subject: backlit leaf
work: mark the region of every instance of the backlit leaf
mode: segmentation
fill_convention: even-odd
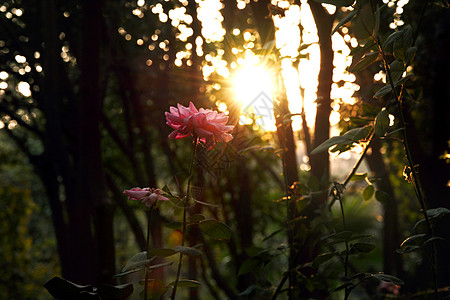
[[[380,190],[377,190],[375,193],[375,199],[380,202],[383,203],[384,203],[388,202],[391,198],[388,194]]]
[[[355,73],[365,69],[366,68],[372,64],[377,60],[379,56],[379,52],[377,51],[373,51],[375,52],[370,52],[365,54],[356,64],[352,65],[349,69],[350,72],[354,72]]]
[[[413,244],[418,244],[417,242],[427,236],[425,235],[427,234],[418,234],[409,237],[402,242],[400,246],[401,247]]]
[[[188,247],[184,246],[175,246],[174,249],[177,252],[179,252],[187,255],[190,256],[196,257],[201,255],[202,253],[201,251],[195,248]]]
[[[389,118],[389,114],[387,110],[381,110],[378,114],[375,121],[375,134],[380,137],[383,137],[388,132],[389,128],[390,119]]]
[[[404,281],[394,276],[385,274],[373,274],[373,277],[386,282],[390,282],[396,285],[404,285]]]
[[[147,253],[148,252],[144,251],[139,253],[138,253],[132,257],[127,261],[125,266],[122,270],[122,272],[126,272],[128,271],[137,269],[149,264],[154,258],[147,259]]]
[[[326,262],[336,255],[336,252],[331,252],[329,253],[325,253],[321,254],[315,258],[312,264],[313,267],[316,268],[322,264]]]
[[[149,253],[151,256],[164,257],[168,257],[173,255],[176,254],[176,251],[172,249],[164,248],[159,248],[155,249],[151,249],[149,252]]]
[[[215,239],[228,241],[231,237],[232,236],[232,232],[230,228],[225,224],[216,220],[210,219],[199,222],[199,226],[200,230],[207,235]]]
[[[364,127],[351,129],[341,136],[336,136],[329,139],[324,142],[315,148],[311,153],[312,155],[320,152],[325,151],[329,148],[335,145],[350,145],[361,140],[366,138],[370,132],[372,126],[366,126]]]
[[[376,248],[376,246],[372,244],[362,243],[355,243],[353,244],[352,244],[350,249],[349,252],[350,255],[355,254],[362,253],[366,253],[370,252]]]
[[[373,186],[374,185],[368,185],[363,191],[363,197],[365,201],[366,199],[366,201],[371,199],[374,194],[375,190]]]
[[[341,27],[355,17],[358,12],[359,11],[355,9],[349,13],[343,18],[342,18],[334,28],[331,33],[332,36],[340,27]]]
[[[365,180],[366,176],[367,178],[367,173],[356,173],[351,177],[351,181],[358,181]]]

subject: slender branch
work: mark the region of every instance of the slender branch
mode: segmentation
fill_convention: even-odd
[[[17,122],[17,124],[31,132],[32,132],[38,136],[38,137],[43,138],[43,133],[36,127],[34,127],[22,120],[22,118],[14,112],[8,109],[3,105],[0,106],[0,111],[2,111],[6,114],[10,116],[11,118],[12,119]]]
[[[433,238],[433,229],[430,221],[428,217],[419,179],[415,170],[415,165],[412,158],[409,145],[406,129],[406,121],[403,112],[401,95],[397,93],[393,80],[389,64],[388,63],[379,38],[373,40],[377,43],[377,44],[383,60],[384,65],[392,91],[396,100],[396,104],[399,116],[401,129],[403,127],[402,134],[403,143],[407,159],[413,179],[411,183],[421,207],[423,215],[427,225],[428,237]],[[435,299],[438,299],[437,273],[436,266],[436,248],[434,243],[432,243],[432,260],[431,264],[434,286],[434,293]],[[429,0],[426,0],[423,6],[417,27],[413,38],[412,45],[414,45],[417,39],[420,27],[422,23]]]
[[[345,188],[355,174],[357,170],[362,162],[368,150],[369,149],[374,137],[374,130],[373,127],[369,133],[369,135],[366,147],[365,147],[363,152],[356,163],[355,164],[352,170],[347,176],[343,184],[344,188]],[[333,206],[336,200],[334,197],[328,206],[329,210]]]
[[[186,225],[187,206],[191,196],[191,190],[190,186],[193,173],[193,168],[195,163],[195,159],[197,150],[198,142],[199,141],[197,136],[193,136],[193,144],[194,146],[189,173],[186,196],[182,202],[183,206],[182,227],[182,235],[181,246],[184,246],[185,243]],[[172,293],[170,299],[175,300],[177,288],[180,276],[182,264],[183,254],[184,253],[180,252],[179,260],[176,277],[173,288]]]

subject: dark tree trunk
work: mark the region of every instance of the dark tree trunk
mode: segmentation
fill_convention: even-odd
[[[100,91],[100,56],[102,36],[102,4],[100,0],[83,2],[82,36],[82,50],[80,60],[81,80],[80,84],[81,90],[81,97],[79,107],[79,151],[80,157],[79,174],[82,183],[81,188],[83,192],[74,204],[73,210],[76,210],[82,202],[86,211],[80,211],[78,217],[87,219],[87,214],[91,211],[94,228],[92,235],[94,242],[89,248],[95,251],[92,255],[95,259],[94,263],[96,274],[95,282],[110,283],[115,271],[114,238],[113,231],[113,212],[111,201],[106,198],[105,186],[106,186],[101,154],[101,138],[99,126],[101,118],[102,102]],[[86,234],[84,242],[91,239]],[[86,252],[86,247],[81,253]]]
[[[387,274],[391,274],[403,278],[402,259],[401,255],[396,252],[400,244],[397,204],[394,191],[389,178],[389,172],[387,169],[380,151],[381,146],[378,142],[374,142],[372,145],[370,154],[366,156],[366,160],[377,181],[376,183],[377,189],[384,192],[390,196],[390,200],[383,203],[383,254],[383,271]]]
[[[313,149],[329,138],[330,132],[330,127],[329,118],[331,111],[331,100],[330,95],[332,82],[333,66],[333,60],[334,54],[332,49],[331,32],[334,19],[334,15],[329,15],[325,8],[320,3],[313,1],[308,1],[312,13],[315,21],[318,33],[320,49],[320,70],[318,78],[317,103],[317,107],[314,132]],[[324,151],[310,157],[312,175],[316,177],[321,183],[321,188],[327,189],[329,177],[329,157],[328,152]],[[315,205],[319,206],[324,204],[327,199],[327,193],[326,193],[317,198]]]
[[[43,178],[44,185],[50,185],[57,183],[56,187],[50,186],[47,191],[56,189],[59,194],[59,186],[63,184],[65,192],[65,201],[68,215],[67,224],[55,224],[56,228],[60,225],[62,229],[67,226],[66,238],[58,242],[59,248],[68,252],[61,255],[61,265],[66,278],[78,283],[89,283],[95,280],[96,274],[94,266],[95,262],[92,249],[93,243],[90,220],[90,210],[80,198],[80,179],[76,177],[77,172],[73,169],[69,151],[66,146],[66,140],[62,130],[63,126],[62,114],[63,100],[60,80],[62,76],[60,54],[60,46],[58,38],[59,33],[57,28],[58,12],[57,4],[52,0],[47,0],[42,3],[44,12],[43,19],[43,36],[45,47],[43,54],[43,65],[46,77],[42,88],[43,92],[42,100],[39,104],[46,119],[44,141],[44,158],[49,159],[42,167],[51,169],[49,176],[58,176],[62,181],[47,178]],[[59,209],[60,205],[52,192],[49,196],[54,212],[54,222],[62,222]],[[57,237],[61,238],[58,228]],[[45,169],[39,174],[46,174]]]

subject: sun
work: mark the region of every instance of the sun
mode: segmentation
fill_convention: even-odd
[[[273,94],[275,89],[274,78],[272,73],[262,65],[249,62],[244,62],[235,72],[232,78],[234,98],[241,105],[241,113],[240,124],[253,124],[252,118],[255,117],[255,123],[263,130],[276,130],[275,119],[273,113]]]
[[[249,104],[261,93],[266,93],[271,99],[274,88],[273,80],[271,75],[263,66],[255,65],[245,65],[237,70],[233,78],[233,87],[236,100],[242,103],[243,107]]]

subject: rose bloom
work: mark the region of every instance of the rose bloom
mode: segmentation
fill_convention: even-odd
[[[175,129],[169,136],[170,139],[180,139],[194,134],[200,141],[204,142],[208,149],[212,149],[216,142],[229,142],[234,137],[228,133],[235,127],[231,125],[226,125],[228,118],[224,113],[219,113],[213,110],[200,108],[200,110],[197,109],[191,101],[188,108],[180,104],[176,107],[170,107],[170,112],[166,112],[166,123],[174,129]]]
[[[160,189],[150,188],[142,188],[136,187],[129,190],[124,190],[124,192],[123,193],[127,195],[129,200],[139,200],[143,202],[147,207],[150,207],[158,201],[165,201],[169,200],[169,199],[161,195],[161,191]]]

